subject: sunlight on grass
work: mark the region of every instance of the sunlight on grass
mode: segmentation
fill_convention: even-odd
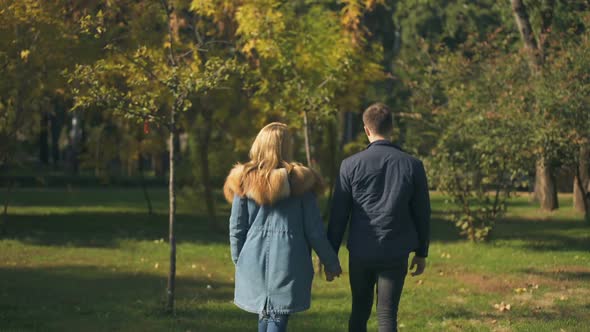
[[[190,200],[180,201],[178,222],[177,311],[173,318],[162,313],[168,265],[166,194],[164,190],[152,190],[156,215],[148,216],[140,190],[97,189],[73,191],[18,189],[13,198],[8,236],[0,242],[0,330],[49,331],[79,330],[90,331],[213,331],[254,330],[257,316],[238,310],[231,302],[233,295],[233,270],[226,232],[208,230],[207,220],[191,208]],[[451,223],[437,219],[433,221],[433,239],[426,275],[407,278],[399,314],[399,331],[583,331],[590,319],[590,229],[571,208],[571,196],[562,195],[562,209],[545,217],[523,194],[513,200],[506,219],[499,222],[489,242],[475,245],[459,239]],[[312,310],[292,317],[290,331],[345,331],[351,302],[347,271],[347,251],[342,249],[340,255],[345,274],[331,284],[318,277],[314,280]],[[444,210],[444,197],[433,192],[433,204],[436,215]],[[368,326],[371,331],[377,330],[374,312]],[[219,221],[226,223],[226,216]]]

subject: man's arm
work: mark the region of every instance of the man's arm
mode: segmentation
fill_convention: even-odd
[[[340,168],[339,176],[337,177],[331,204],[331,208],[330,219],[328,229],[328,238],[332,246],[336,253],[339,251],[347,225],[349,220],[352,203],[352,197],[350,181],[344,160]]]
[[[416,256],[424,258],[428,256],[428,252],[430,239],[430,221],[431,211],[428,187],[426,175],[422,162],[418,161],[413,166],[414,193],[410,203],[410,210],[412,217],[418,236],[419,244],[417,249],[416,247]]]

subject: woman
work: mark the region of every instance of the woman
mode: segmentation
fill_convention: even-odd
[[[291,140],[287,126],[281,123],[271,123],[263,128],[257,136],[250,150],[250,162],[239,164],[232,169],[224,186],[225,197],[232,205],[230,220],[230,239],[232,259],[236,267],[234,304],[246,311],[259,314],[259,332],[272,331],[286,331],[289,314],[307,310],[310,306],[312,278],[314,273],[311,255],[311,247],[315,250],[325,267],[327,275],[340,276],[341,270],[338,258],[326,238],[316,197],[321,188],[321,180],[317,173],[306,167],[290,162]]]

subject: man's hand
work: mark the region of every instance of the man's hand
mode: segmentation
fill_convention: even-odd
[[[411,271],[416,267],[415,271],[411,272],[412,277],[413,276],[417,276],[421,275],[424,271],[426,266],[426,258],[424,257],[414,256],[412,259],[410,267],[410,271]]]
[[[338,277],[343,273],[339,265],[338,268],[336,271],[328,271],[324,265],[324,268],[326,279],[329,282],[333,281],[336,277]]]

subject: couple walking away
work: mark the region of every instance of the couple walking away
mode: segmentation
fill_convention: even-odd
[[[322,191],[322,180],[316,172],[292,161],[291,139],[286,124],[272,123],[264,127],[257,136],[250,150],[250,162],[236,165],[229,173],[224,188],[225,197],[232,205],[230,220],[230,232],[231,256],[236,268],[234,304],[246,311],[259,314],[258,331],[286,331],[290,314],[310,309],[311,289],[314,270],[311,257],[311,247],[316,252],[324,266],[327,281],[343,274],[337,254],[348,225],[349,276],[352,295],[352,309],[348,325],[351,332],[365,332],[376,292],[379,331],[397,331],[397,313],[410,253],[414,253],[410,267],[414,276],[424,272],[429,243],[430,204],[426,177],[422,162],[404,152],[389,141],[393,126],[392,112],[383,104],[378,103],[367,108],[363,114],[365,132],[370,142],[367,149],[344,160],[335,186],[327,235],[324,229],[316,196]]]

